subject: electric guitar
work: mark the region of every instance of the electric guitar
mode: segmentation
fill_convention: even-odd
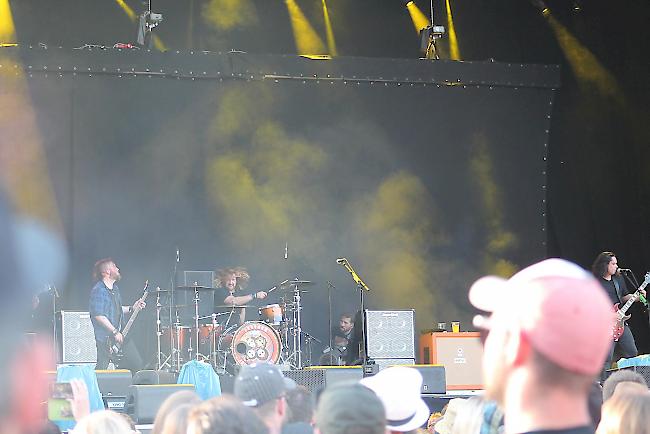
[[[637,290],[633,293],[631,298],[619,309],[619,303],[614,304],[614,310],[616,314],[616,318],[615,322],[613,326],[613,337],[614,341],[618,341],[618,340],[622,335],[624,331],[625,323],[631,316],[631,315],[626,314],[628,310],[634,302],[638,299],[641,294],[641,290],[645,289],[645,288],[650,282],[650,272],[646,273],[644,281]]]
[[[141,310],[140,303],[137,303],[127,323],[124,327],[120,332],[125,340],[136,318]],[[123,343],[116,342],[113,337],[109,337],[109,353],[116,355],[120,353]],[[144,302],[148,294],[148,280],[146,280],[145,283],[142,297],[138,300]]]

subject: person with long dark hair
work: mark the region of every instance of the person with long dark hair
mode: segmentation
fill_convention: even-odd
[[[612,252],[606,251],[600,253],[593,262],[592,268],[592,272],[605,290],[611,301],[613,306],[618,303],[620,307],[628,301],[632,296],[629,291],[626,284],[619,271],[616,255]],[[628,358],[638,356],[638,351],[633,336],[629,327],[626,323],[623,323],[624,327],[622,335],[616,340],[612,336],[612,344],[604,369],[608,369],[611,365],[614,355],[617,348],[623,357]],[[645,291],[641,289],[641,293],[645,296]]]

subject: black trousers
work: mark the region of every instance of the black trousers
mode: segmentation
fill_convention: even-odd
[[[609,369],[613,360],[614,354],[617,347],[623,358],[628,358],[635,357],[639,354],[631,331],[628,325],[626,323],[623,334],[618,341],[612,341],[612,344],[606,360],[603,372],[603,380],[604,378],[604,370]]]
[[[97,354],[97,362],[96,369],[101,370],[106,369],[111,361],[118,367],[121,369],[128,369],[135,373],[137,371],[142,369],[143,363],[141,356],[136,346],[133,341],[127,339],[122,348],[121,357],[115,357],[110,353],[106,342],[101,342],[96,340]]]

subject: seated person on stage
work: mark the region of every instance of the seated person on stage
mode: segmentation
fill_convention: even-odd
[[[332,327],[332,347],[326,349],[320,359],[319,364],[324,366],[333,365],[342,365],[347,357],[347,348],[351,340],[354,329],[354,324],[352,316],[344,312],[340,317],[338,326]]]
[[[215,297],[216,303],[222,302],[221,305],[236,306],[244,306],[256,299],[264,299],[267,295],[265,291],[260,291],[249,294],[242,294],[250,279],[250,275],[244,267],[237,267],[233,268],[222,269],[217,271],[217,276],[215,280],[215,287],[226,289],[226,294],[222,294],[223,298],[217,295]],[[246,315],[245,309],[238,309],[238,318],[231,318],[229,322],[232,324],[237,322],[244,323]]]
[[[118,343],[122,345],[123,361],[120,365],[134,371],[141,369],[143,364],[139,351],[133,341],[125,339],[121,332],[122,328],[125,323],[124,316],[134,311],[138,307],[143,308],[147,305],[139,299],[133,306],[123,306],[119,288],[117,284],[121,277],[119,269],[111,258],[106,258],[96,262],[93,271],[93,277],[97,280],[90,294],[89,308],[94,331],[97,350],[97,369],[107,369],[110,361],[117,365],[116,356],[109,351],[109,344]]]

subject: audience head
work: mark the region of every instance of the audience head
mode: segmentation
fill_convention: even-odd
[[[291,390],[287,391],[286,398],[289,416],[286,423],[299,422],[311,423],[313,418],[314,406],[314,400],[312,395],[306,387],[302,385],[298,385]]]
[[[612,373],[605,381],[602,388],[602,397],[603,401],[608,401],[616,392],[624,390],[637,389],[641,391],[647,391],[648,387],[645,378],[640,374],[631,370],[624,369],[626,370],[619,370]]]
[[[592,381],[600,372],[611,345],[611,321],[613,314],[609,300],[602,288],[592,275],[573,263],[559,259],[548,259],[523,269],[508,280],[493,276],[483,277],[473,284],[469,293],[470,302],[478,309],[491,313],[491,317],[476,316],[475,325],[488,331],[484,349],[483,367],[487,397],[502,403],[512,374],[523,372],[540,386],[562,390],[568,394],[587,396]]]
[[[466,400],[462,398],[452,398],[448,403],[445,408],[444,414],[442,416],[437,422],[434,427],[434,431],[439,434],[451,434],[458,415],[460,413],[463,406],[466,405]]]
[[[360,383],[375,392],[382,402],[386,411],[387,429],[396,432],[407,432],[422,427],[427,421],[429,417],[429,409],[426,403],[421,399],[422,376],[416,369],[402,366],[388,367],[373,376],[362,379]]]
[[[315,416],[316,427],[314,432],[322,434],[384,434],[386,430],[386,414],[382,403],[376,394],[366,387],[359,384],[346,384],[342,383],[327,387],[322,393],[319,399]]]
[[[171,415],[172,411],[180,406],[187,405],[195,405],[201,402],[200,397],[194,391],[185,390],[172,393],[161,405],[156,415],[151,433],[154,434],[161,434],[164,432],[170,432],[167,427],[167,418]],[[170,423],[170,428],[179,422],[185,424],[186,422],[181,420],[182,412],[179,412]]]
[[[650,434],[650,394],[647,390],[642,392],[617,392],[608,400],[603,405],[601,421],[595,434]]]
[[[235,397],[230,395],[223,395],[203,402],[193,407],[189,414],[186,431],[176,431],[179,432],[186,432],[189,434],[268,434],[268,429],[264,423],[252,409],[243,405],[241,401]]]
[[[235,380],[234,391],[235,396],[241,400],[245,406],[253,408],[266,424],[272,434],[279,433],[286,420],[287,412],[286,395],[288,391],[295,388],[296,384],[293,380],[286,378],[277,366],[265,362],[243,366]]]
[[[131,428],[125,418],[116,412],[109,410],[102,410],[91,413],[79,420],[72,433],[77,434],[131,434],[132,432]]]

